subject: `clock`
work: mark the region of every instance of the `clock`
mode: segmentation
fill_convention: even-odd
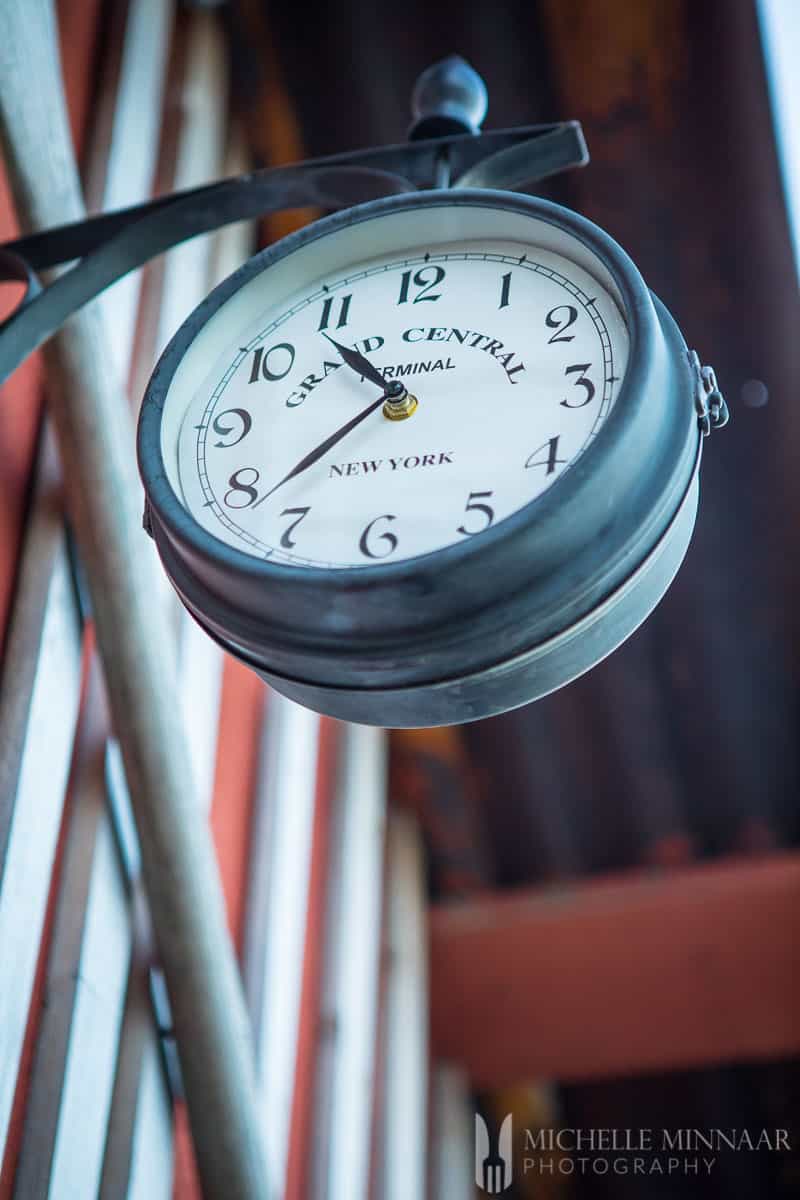
[[[139,419],[138,450],[146,497],[145,520],[170,580],[192,615],[221,646],[256,669],[275,689],[318,711],[358,722],[400,727],[456,723],[497,713],[538,698],[590,668],[630,635],[663,595],[685,554],[695,520],[702,428],[713,380],[689,352],[673,320],[621,248],[595,225],[561,206],[507,191],[454,189],[410,193],[372,201],[322,219],[258,254],[212,292],[172,338],[149,382]]]

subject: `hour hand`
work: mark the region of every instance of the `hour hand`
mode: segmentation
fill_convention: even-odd
[[[385,391],[388,383],[374,365],[363,355],[354,348],[350,348],[340,343],[326,333],[322,333],[336,349],[345,363],[360,375],[364,377]]]

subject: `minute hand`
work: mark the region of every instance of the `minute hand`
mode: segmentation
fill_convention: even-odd
[[[355,349],[345,346],[325,333],[323,335],[337,350],[346,364],[358,373],[385,390],[387,386],[387,382],[384,377],[367,358]]]
[[[257,507],[284,484],[304,471],[315,463],[322,457],[335,445],[385,402],[386,396],[383,392],[380,397],[372,402],[364,409],[310,452],[301,460],[276,484],[253,504],[252,508]]]

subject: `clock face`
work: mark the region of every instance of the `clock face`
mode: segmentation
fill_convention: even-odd
[[[194,519],[217,538],[259,559],[300,566],[352,568],[399,562],[473,539],[538,498],[578,461],[611,412],[626,370],[630,336],[610,279],[551,226],[547,238],[498,236],[497,224],[474,222],[430,241],[424,213],[413,215],[382,244],[379,220],[339,232],[336,256],[307,253],[283,260],[279,286],[269,287],[270,268],[248,300],[224,304],[214,315],[214,345],[196,359],[191,382],[183,381],[184,412],[170,421],[175,443],[168,450],[179,495]],[[386,407],[382,379],[407,395],[401,412]]]

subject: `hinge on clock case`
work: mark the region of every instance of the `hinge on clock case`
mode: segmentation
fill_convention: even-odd
[[[695,391],[694,402],[699,426],[703,436],[708,436],[713,428],[725,427],[729,419],[729,410],[717,382],[713,367],[701,365],[697,352],[691,349],[688,354],[691,369],[695,378]]]

